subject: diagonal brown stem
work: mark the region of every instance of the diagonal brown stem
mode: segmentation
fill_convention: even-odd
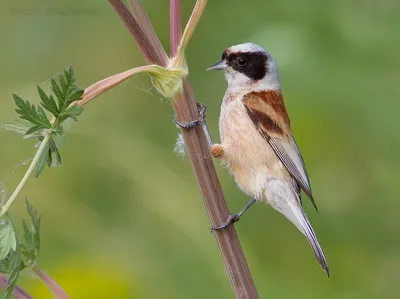
[[[201,128],[196,128],[182,131],[184,139],[207,213],[211,224],[214,228],[224,222],[229,217],[229,212],[210,154],[206,138]],[[259,298],[239,240],[234,227],[230,226],[226,229],[218,231],[214,234],[216,239],[233,289],[237,298],[255,299]],[[162,54],[153,41],[157,39],[149,21],[139,23],[138,17],[131,15],[121,0],[108,0],[128,28],[139,45],[147,63],[156,63],[162,66],[166,66],[168,60],[165,50]],[[178,121],[192,121],[198,117],[196,102],[190,83],[186,80],[183,94],[179,96],[173,105]],[[171,53],[176,53],[179,43],[181,19],[180,21],[179,4],[180,0],[171,0],[171,31]],[[129,0],[132,11],[143,16],[143,8],[139,0]],[[175,11],[172,6],[176,7]]]
[[[162,66],[166,66],[169,60],[167,55],[160,42],[150,22],[143,23],[139,23],[140,21],[138,18],[134,18],[122,0],[109,0],[110,3],[116,11],[138,44],[147,63],[152,64],[158,64]],[[130,5],[135,11],[135,15],[141,16],[141,20],[145,17],[148,19],[140,0],[130,0]]]
[[[134,19],[140,27],[144,33],[146,38],[151,46],[156,58],[158,57],[164,61],[167,61],[168,59],[167,55],[154,29],[140,0],[127,0],[128,4],[131,10],[133,15],[135,16]],[[154,61],[154,63],[156,62],[158,61]]]

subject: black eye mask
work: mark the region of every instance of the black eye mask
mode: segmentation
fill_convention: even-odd
[[[227,59],[228,65],[238,72],[242,73],[251,79],[255,81],[259,80],[265,77],[265,76],[268,71],[266,65],[267,57],[265,53],[261,52],[255,52],[253,53],[233,53],[228,55],[224,54],[223,58]]]

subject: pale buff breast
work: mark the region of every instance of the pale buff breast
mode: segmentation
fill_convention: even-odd
[[[229,100],[229,96],[226,95],[221,108],[221,113],[219,126],[220,132],[221,143],[224,149],[224,160],[234,177],[236,182],[243,191],[259,200],[265,200],[265,187],[271,178],[276,178],[286,180],[291,180],[290,176],[286,169],[268,143],[257,130],[249,117],[245,108],[238,97],[234,100]]]

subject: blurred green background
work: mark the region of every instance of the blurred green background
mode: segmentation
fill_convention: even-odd
[[[188,50],[190,77],[197,100],[208,106],[208,121],[214,140],[219,140],[217,128],[220,104],[226,85],[222,73],[204,71],[208,66],[218,61],[225,47],[244,42],[255,42],[269,50],[278,61],[285,100],[296,138],[305,159],[320,213],[316,213],[308,201],[304,200],[306,210],[324,248],[331,268],[332,278],[326,279],[304,237],[283,217],[264,204],[254,206],[236,226],[261,298],[398,298],[400,291],[400,202],[398,194],[400,107],[400,2],[395,0],[375,1],[266,0],[250,1],[210,1]],[[234,298],[214,238],[209,231],[209,225],[188,157],[177,156],[173,151],[178,132],[172,121],[172,108],[155,91],[146,75],[139,75],[121,86],[105,94],[87,106],[79,122],[70,128],[67,141],[61,150],[64,162],[60,168],[46,170],[38,180],[31,180],[23,192],[43,215],[42,250],[38,259],[39,265],[61,284],[72,298]],[[0,18],[0,122],[12,122],[16,117],[11,92],[37,103],[36,83],[49,89],[49,78],[70,64],[74,65],[79,85],[84,87],[106,77],[144,63],[136,44],[107,1],[21,0],[1,3]],[[11,132],[0,131],[0,180],[4,182],[9,196],[27,168],[21,163],[34,155],[34,144]],[[145,0],[144,4],[164,45],[168,49],[169,1]],[[215,161],[231,212],[238,212],[249,199],[238,189],[226,170]],[[41,282],[26,271],[19,283],[37,298],[53,298]],[[22,195],[11,210],[16,223],[26,216]],[[187,20],[195,1],[183,0],[183,20]]]

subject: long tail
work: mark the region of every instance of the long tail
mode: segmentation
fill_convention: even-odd
[[[291,200],[286,201],[292,215],[287,215],[284,213],[287,218],[296,225],[301,232],[305,235],[318,261],[329,277],[330,276],[330,272],[325,255],[322,248],[310,223],[299,202],[294,202]]]

